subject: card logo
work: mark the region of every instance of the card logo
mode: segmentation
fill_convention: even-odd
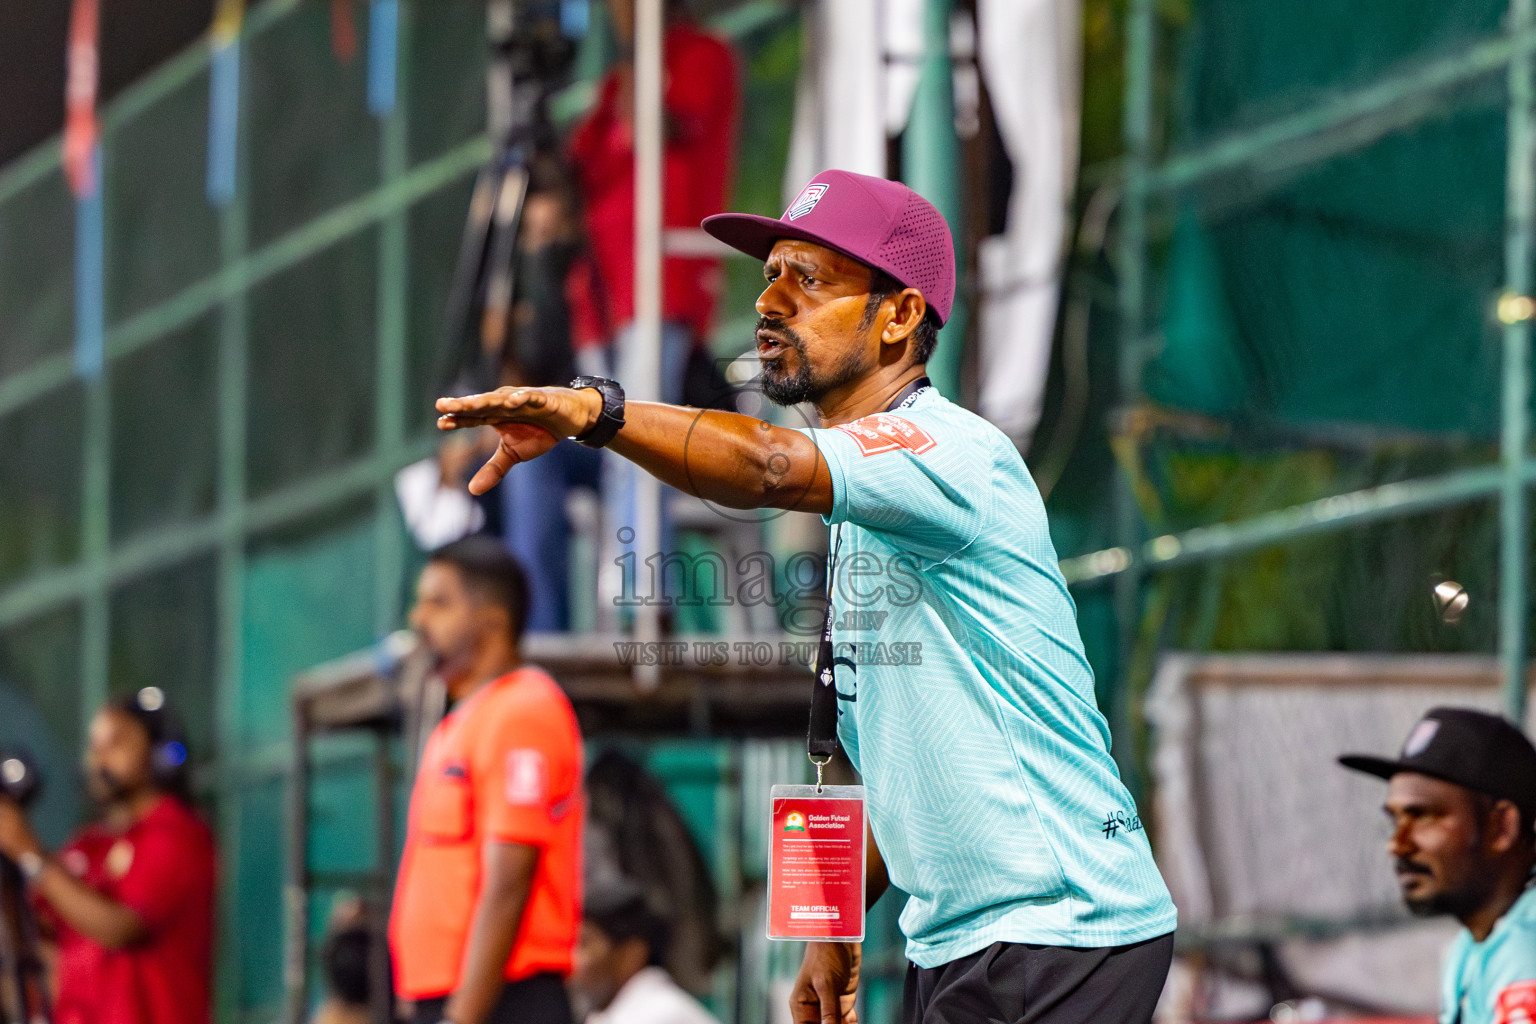
[[[783,832],[806,832],[805,818],[800,812],[791,812],[786,817]]]
[[[936,445],[933,437],[909,420],[888,413],[879,413],[836,427],[855,439],[864,457],[901,449],[920,455]]]
[[[790,206],[786,212],[785,219],[795,220],[811,212],[829,188],[827,184],[817,183],[808,184],[797,198]]]

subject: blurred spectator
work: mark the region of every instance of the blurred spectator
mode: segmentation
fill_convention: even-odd
[[[591,287],[571,289],[580,372],[634,382],[642,369],[633,365],[635,245],[634,106],[634,0],[609,0],[608,5],[623,58],[600,82],[596,104],[574,129],[567,145],[584,201],[584,225],[594,267]],[[664,87],[663,228],[697,230],[702,218],[724,210],[732,177],[740,111],[739,60],[730,44],[701,30],[688,15],[685,3],[669,0],[664,41]],[[660,401],[706,406],[716,404],[719,388],[706,386],[703,394],[685,394],[685,381],[711,380],[707,336],[724,281],[719,259],[673,256],[663,261],[661,366],[643,369],[660,372]],[[607,459],[603,473],[605,542],[624,526],[634,527],[635,468],[621,459]],[[606,360],[585,343],[599,338],[606,348]],[[664,502],[662,547],[671,548]],[[611,566],[613,552],[606,552],[599,563]],[[703,364],[705,372],[690,371],[690,361]]]
[[[395,474],[395,491],[405,523],[419,549],[429,551],[466,536],[480,532],[487,526],[487,515],[481,501],[467,491],[467,479],[494,451],[496,441],[494,432],[487,430],[448,435],[440,444],[436,457],[413,463]]]
[[[634,759],[610,747],[593,757],[586,776],[588,815],[584,854],[584,874],[589,891],[604,889],[622,881],[641,887],[651,905],[663,911],[668,939],[664,964],[672,978],[692,993],[708,991],[722,944],[717,926],[718,899],[708,863],[678,809],[659,780]]]
[[[1451,915],[1463,925],[1445,962],[1441,1020],[1458,1024],[1508,1024],[1536,1020],[1536,890],[1533,886],[1536,844],[1536,749],[1518,728],[1498,716],[1471,709],[1442,707],[1431,710],[1411,730],[1397,759],[1351,754],[1339,758],[1346,767],[1390,780],[1384,807],[1393,825],[1388,845],[1406,906],[1417,916]]]
[[[514,307],[500,379],[502,385],[565,385],[576,375],[566,283],[590,279],[591,265],[578,251],[579,226],[573,194],[561,184],[563,172],[547,166],[534,179],[541,186],[527,197],[519,236]],[[569,548],[572,530],[567,511],[567,496],[572,487],[598,488],[599,453],[567,439],[542,458],[512,467],[500,486],[487,495],[496,502],[500,531],[510,551],[528,571],[530,590],[528,632],[564,631],[570,629]]]
[[[328,934],[320,951],[320,963],[326,986],[326,992],[310,1024],[372,1024],[370,1001],[372,988],[369,962],[374,940],[362,901],[354,898],[339,902],[333,912]]]
[[[85,759],[86,785],[103,812],[101,820],[85,827],[53,857],[46,854],[32,833],[24,811],[9,795],[0,799],[0,852],[16,864],[57,935],[56,1024],[207,1024],[211,1019],[211,984],[216,858],[212,835],[191,807],[187,749],[180,725],[165,706],[165,694],[153,686],[104,704],[91,722]]]
[[[650,909],[640,887],[623,881],[589,890],[578,943],[571,986],[579,1014],[584,1014],[585,1024],[718,1024],[716,1019],[674,981],[662,965],[666,956],[667,930],[663,920]]]
[[[601,294],[578,293],[573,312],[579,338],[598,337],[615,345],[621,380],[623,351],[634,314],[634,71],[629,55],[634,46],[634,0],[608,0],[614,28],[625,58],[600,81],[596,105],[573,130],[567,149],[576,172],[585,209],[584,224]],[[663,227],[695,230],[703,218],[724,209],[732,176],[740,106],[738,57],[728,43],[699,29],[687,15],[683,2],[668,2],[664,50],[664,114]],[[679,401],[689,351],[704,344],[722,287],[721,261],[713,258],[670,257],[663,264],[663,317],[665,321],[662,401]],[[604,373],[602,365],[584,365],[583,372]]]
[[[420,575],[410,623],[435,657],[452,706],[425,745],[412,794],[390,925],[396,994],[413,1002],[417,1024],[569,1024],[570,1012],[563,978],[570,972],[579,921],[581,832],[584,818],[581,738],[572,706],[559,686],[545,673],[522,662],[520,650],[528,593],[520,568],[497,540],[471,536],[434,552]]]

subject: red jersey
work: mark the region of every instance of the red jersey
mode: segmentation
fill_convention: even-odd
[[[702,218],[725,210],[733,171],[740,102],[739,70],[735,53],[727,43],[683,22],[669,27],[665,36],[663,101],[669,130],[663,153],[663,225],[668,228],[697,228]],[[571,295],[578,332],[589,336],[595,327],[608,335],[634,317],[634,135],[629,113],[620,109],[620,81],[612,72],[600,84],[597,102],[571,135],[567,148],[580,182],[585,209],[585,225],[601,295],[585,288]],[[675,257],[664,260],[663,318],[688,324],[698,339],[706,336],[724,281],[719,260]]]
[[[62,867],[98,892],[134,910],[148,927],[148,938],[122,949],[109,949],[75,931],[52,914],[58,935],[56,1024],[209,1024],[211,1017],[211,983],[216,873],[216,855],[211,833],[200,819],[176,799],[164,797],[141,819],[120,833],[100,824],[86,827],[59,851]]]
[[[484,847],[489,843],[516,843],[539,848],[539,855],[516,939],[503,976],[511,982],[542,972],[569,973],[580,920],[581,846],[584,813],[581,734],[570,701],[551,677],[536,668],[521,668],[485,685],[458,704],[435,729],[424,750],[411,797],[406,837],[389,926],[397,994],[415,1000],[447,996],[457,987],[481,891]]]

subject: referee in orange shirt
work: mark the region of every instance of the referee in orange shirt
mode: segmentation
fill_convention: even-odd
[[[494,539],[473,536],[434,551],[421,575],[410,623],[436,657],[453,706],[426,744],[411,799],[406,839],[389,927],[397,995],[414,1003],[416,1024],[571,1024],[563,977],[569,974],[580,920],[580,846],[584,813],[581,740],[574,712],[560,687],[540,669],[521,665],[519,646],[527,609],[527,585],[518,565]]]

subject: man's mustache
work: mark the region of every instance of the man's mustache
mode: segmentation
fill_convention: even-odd
[[[1427,867],[1412,861],[1405,858],[1400,857],[1395,859],[1395,869],[1398,874],[1421,874],[1427,876],[1432,875],[1432,871]]]
[[[785,345],[803,352],[803,342],[784,320],[772,317],[760,316],[755,329],[757,331],[768,331],[778,335],[783,339]]]

